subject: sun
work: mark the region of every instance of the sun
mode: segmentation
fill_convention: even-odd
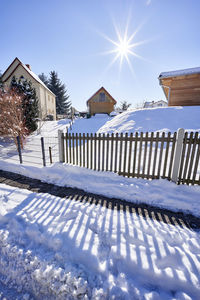
[[[122,40],[118,43],[117,44],[116,52],[121,56],[123,57],[127,56],[129,52],[131,53],[130,49],[131,45],[130,47],[128,40],[124,39]]]
[[[117,38],[115,41],[104,34],[101,34],[104,38],[114,45],[114,49],[105,52],[102,54],[115,54],[114,57],[109,65],[107,69],[108,69],[118,60],[119,60],[120,72],[122,67],[123,61],[126,61],[132,73],[134,73],[134,71],[132,63],[132,57],[136,57],[140,59],[144,59],[138,54],[137,54],[135,50],[137,46],[144,44],[146,41],[135,42],[135,37],[140,28],[139,26],[132,34],[128,35],[128,25],[126,26],[124,31],[120,32],[117,26],[115,24],[115,32],[117,36]]]

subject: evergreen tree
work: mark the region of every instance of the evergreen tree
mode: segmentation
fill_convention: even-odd
[[[43,83],[48,87],[49,81],[47,76],[43,73],[39,74],[38,76]]]
[[[131,103],[127,103],[127,101],[124,101],[120,103],[120,109],[124,111],[126,111],[131,105]]]
[[[11,88],[12,88],[16,89],[19,93],[23,95],[22,107],[23,109],[25,121],[25,125],[29,132],[34,132],[37,128],[37,119],[39,115],[38,102],[38,97],[37,99],[35,88],[32,87],[32,85],[31,81],[23,80],[21,77],[18,81],[14,75],[11,82]]]
[[[49,82],[48,86],[51,91],[56,95],[56,113],[59,114],[66,114],[70,113],[71,109],[71,102],[68,100],[69,96],[67,93],[66,86],[61,81],[58,77],[57,73],[55,71],[51,71],[50,74]]]

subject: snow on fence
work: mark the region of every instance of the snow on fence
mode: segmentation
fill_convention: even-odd
[[[119,134],[74,134],[67,133],[65,134],[60,131],[58,136],[59,144],[59,158],[60,162],[64,162],[79,166],[101,171],[111,171],[123,176],[152,179],[165,178],[179,183],[192,184],[200,184],[200,168],[199,164],[200,148],[200,139],[197,133],[185,133],[182,128],[178,133],[170,134],[172,133],[143,133]]]

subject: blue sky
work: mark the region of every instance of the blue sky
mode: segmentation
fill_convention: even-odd
[[[86,110],[86,100],[103,85],[118,102],[126,100],[131,103],[133,107],[145,100],[147,101],[165,99],[164,95],[157,78],[161,72],[200,66],[200,40],[199,36],[200,22],[200,1],[196,0],[76,0],[35,0],[30,1],[20,0],[6,1],[0,0],[0,16],[1,24],[0,71],[4,71],[16,56],[24,63],[29,63],[36,74],[44,72],[47,76],[51,70],[56,70],[60,78],[66,85],[73,106],[80,110]],[[132,43],[139,43],[139,45],[132,49],[140,58],[129,54],[129,58],[132,68],[132,72],[125,58],[120,69],[120,58],[108,68],[115,56],[115,53],[104,54],[116,48],[105,36],[114,41],[118,41],[116,26],[122,37],[128,22],[129,23],[127,36],[130,36],[137,30]]]

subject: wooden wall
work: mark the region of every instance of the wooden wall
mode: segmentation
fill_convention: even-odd
[[[109,114],[114,110],[114,106],[115,104],[112,98],[103,90],[99,90],[99,92],[94,95],[88,102],[89,110],[90,114],[93,115],[97,113],[105,113]],[[105,100],[104,102],[100,102],[99,96],[101,92],[105,94]]]
[[[177,76],[178,77],[165,78],[161,79],[161,83],[163,87],[167,99],[169,95],[169,89],[163,86],[168,86],[170,87],[170,95],[168,103],[169,106],[189,106],[200,105],[200,74],[191,74],[193,75]]]
[[[96,113],[108,113],[108,114],[112,112],[114,109],[114,104],[111,102],[90,102],[89,105],[90,114],[92,114],[92,115]]]

